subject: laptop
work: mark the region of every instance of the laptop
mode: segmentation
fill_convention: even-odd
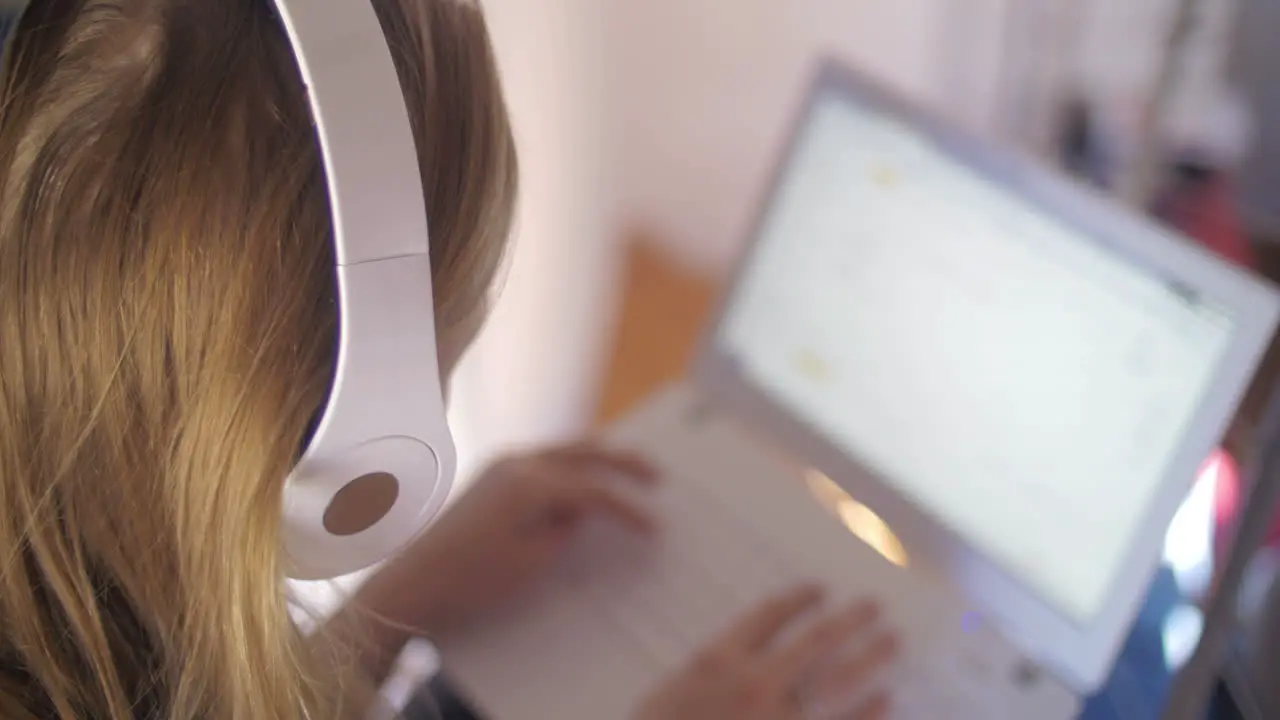
[[[440,642],[445,669],[481,713],[494,720],[592,720],[626,718],[656,684],[751,607],[799,581],[819,580],[835,598],[876,598],[903,639],[901,658],[876,681],[890,688],[899,720],[1069,720],[1106,680],[1157,569],[1168,526],[1235,411],[1280,318],[1278,292],[1195,245],[1030,162],[989,147],[844,67],[829,62],[817,73],[759,210],[738,269],[692,376],[659,393],[605,434],[609,443],[650,456],[666,479],[645,501],[662,522],[659,538],[641,541],[607,524],[589,527],[548,581],[521,604]]]

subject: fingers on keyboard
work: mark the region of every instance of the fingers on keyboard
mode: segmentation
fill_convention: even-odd
[[[861,640],[875,625],[879,617],[879,610],[873,603],[860,601],[839,612],[819,620],[803,631],[799,638],[777,652],[775,663],[776,671],[786,677],[806,677],[829,660],[842,649]]]
[[[793,590],[784,595],[769,600],[730,629],[724,643],[733,649],[752,654],[758,653],[769,647],[784,629],[818,607],[824,595],[819,587],[805,586]]]

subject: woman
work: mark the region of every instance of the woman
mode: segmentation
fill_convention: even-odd
[[[0,715],[6,718],[324,718],[362,715],[367,708],[357,677],[377,683],[411,634],[429,635],[492,604],[510,599],[547,567],[580,518],[598,512],[644,527],[645,516],[600,479],[609,470],[645,478],[643,464],[581,446],[501,461],[421,540],[372,579],[315,641],[302,638],[288,617],[280,543],[282,487],[332,380],[336,323],[329,218],[320,158],[298,72],[269,0],[34,0],[11,41],[0,100],[0,477]],[[468,0],[375,0],[411,112],[427,204],[442,367],[447,374],[477,332],[511,226],[516,190],[515,151],[483,17]],[[669,720],[798,718],[798,698],[858,688],[892,649],[887,641],[856,657],[827,662],[845,640],[870,632],[873,616],[863,607],[832,613],[797,640],[778,647],[774,637],[817,604],[817,594],[801,590],[754,613],[653,694],[636,717]],[[885,702],[874,699],[849,717],[880,718]]]

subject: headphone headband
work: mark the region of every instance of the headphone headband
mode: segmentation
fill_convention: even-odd
[[[287,32],[304,82],[323,157],[333,225],[340,318],[336,372],[330,397],[310,444],[285,484],[285,545],[294,579],[320,579],[357,571],[393,553],[414,538],[444,504],[452,484],[456,458],[446,419],[437,358],[426,208],[409,112],[387,41],[370,0],[272,0]],[[341,490],[367,481],[393,492],[388,511],[370,525],[353,531],[332,528],[325,518]]]

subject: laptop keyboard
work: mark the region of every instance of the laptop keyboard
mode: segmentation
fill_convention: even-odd
[[[692,493],[681,493],[680,500],[662,508],[662,534],[655,540],[626,536],[622,530],[600,527],[582,545],[598,561],[584,565],[584,580],[605,573],[605,581],[589,581],[581,585],[589,602],[635,642],[654,664],[667,671],[675,669],[764,598],[783,591],[803,581],[798,568],[759,535],[751,532],[711,498]]]
[[[599,615],[627,639],[632,651],[643,656],[643,663],[664,674],[684,666],[697,651],[765,599],[805,581],[821,577],[805,562],[774,542],[726,504],[691,481],[669,476],[655,511],[662,520],[658,539],[637,538],[603,524],[589,528],[564,568],[565,578],[586,610]],[[1009,650],[990,641],[976,642],[962,632],[942,632],[938,623],[913,616],[903,625],[917,630],[903,639],[907,651],[881,682],[892,687],[895,720],[1000,720],[1025,720],[1009,713],[1009,705],[997,702],[999,686],[1010,686],[1006,673]],[[903,616],[887,605],[891,621]],[[809,720],[825,717],[819,710]],[[872,588],[863,589],[868,596],[875,596]]]
[[[862,544],[815,496],[837,502],[844,499],[816,481],[811,494],[788,461],[728,418],[700,411],[694,397],[675,387],[608,433],[607,443],[639,452],[658,466],[662,481],[639,499],[660,522],[656,537],[638,538],[609,522],[590,522],[546,580],[519,602],[454,635],[438,639],[446,670],[486,716],[499,720],[594,720],[629,717],[664,676],[691,662],[695,653],[767,598],[802,581],[821,581],[828,589],[831,608],[862,598],[879,599],[888,626],[901,633],[902,660],[873,680],[877,687],[891,687],[895,711],[889,720],[1075,720],[1081,706],[1075,694],[1050,674],[1029,685],[1013,681],[1021,656],[998,635],[979,627],[974,635],[962,630],[965,605],[947,586],[931,581],[926,558],[917,557],[910,572],[898,567],[912,548],[885,541],[888,528],[860,532],[873,540]],[[850,717],[817,709],[804,720]],[[849,526],[858,527],[865,515],[840,513]]]

